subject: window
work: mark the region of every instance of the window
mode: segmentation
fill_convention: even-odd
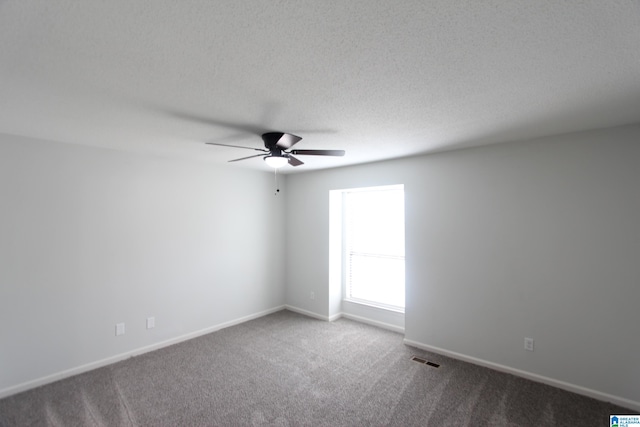
[[[343,251],[343,279],[345,300],[367,304],[403,312],[405,304],[405,264],[404,241],[404,187],[400,185],[349,190],[342,191]]]

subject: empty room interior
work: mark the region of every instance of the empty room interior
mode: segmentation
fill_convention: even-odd
[[[198,382],[200,396],[231,385],[242,371],[228,352],[256,357],[276,379],[265,385],[259,369],[242,381],[288,401],[297,393],[308,397],[307,410],[292,403],[258,408],[256,401],[239,403],[237,423],[259,425],[419,424],[528,425],[508,415],[517,398],[492,403],[493,413],[472,410],[503,392],[500,387],[473,389],[482,382],[458,373],[482,368],[481,378],[499,374],[513,396],[518,383],[569,393],[583,405],[611,405],[627,415],[640,412],[640,3],[636,1],[371,1],[275,2],[0,0],[0,426],[15,425],[31,410],[32,424],[68,425],[56,399],[71,399],[68,407],[90,407],[86,424],[122,425],[90,393],[103,383],[86,375],[111,378],[131,425],[233,423],[233,410],[218,418],[224,397],[201,399],[197,418],[183,405],[153,396],[153,387],[172,393],[143,375],[157,359],[168,372],[183,372],[220,371],[225,384]],[[366,350],[380,366],[396,355],[389,374],[367,388],[393,400],[394,416],[375,415],[369,399],[360,398],[351,411],[330,403],[334,392],[356,397],[371,374],[362,364]],[[551,402],[532,406],[531,425],[563,425],[561,409]],[[398,195],[373,206],[356,204],[366,192]],[[427,392],[456,379],[461,395],[447,391],[435,399]],[[180,345],[193,351],[207,344],[207,355],[176,360]],[[428,390],[402,413],[404,390]],[[377,257],[357,248],[359,238],[386,253]],[[370,297],[395,279],[399,294]],[[132,363],[141,377],[117,373]],[[73,394],[80,380],[86,393]],[[410,360],[413,355],[440,368]],[[335,375],[343,385],[324,382]],[[410,385],[395,384],[406,374]]]

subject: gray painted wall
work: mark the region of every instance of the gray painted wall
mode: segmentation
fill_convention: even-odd
[[[283,180],[281,196],[273,197],[272,174],[154,158],[126,153],[0,135],[0,391],[30,381],[287,304],[326,317],[339,305],[330,300],[328,282],[329,190],[405,183],[407,266],[406,338],[410,340],[640,402],[640,345],[636,304],[640,301],[640,197],[637,188],[640,178],[640,126],[630,126],[338,169],[292,175]],[[537,340],[534,354],[522,350],[525,335]],[[128,333],[114,337],[114,324],[125,321]],[[145,330],[145,317],[156,317],[156,329]]]
[[[325,316],[329,314],[328,258],[329,254],[328,204],[329,190],[405,183],[406,247],[406,296],[405,335],[409,340],[636,402],[640,407],[640,325],[638,314],[640,291],[640,125],[616,128],[458,151],[413,158],[295,175],[288,177],[287,304]],[[535,352],[524,351],[524,337],[535,338]],[[308,299],[312,290],[317,299]]]
[[[148,157],[134,154],[0,135],[0,391],[134,350],[284,305],[283,238],[284,199],[273,195],[273,176],[267,173]],[[126,322],[126,335],[115,337],[115,323]],[[145,330],[146,317],[155,315],[156,329]]]

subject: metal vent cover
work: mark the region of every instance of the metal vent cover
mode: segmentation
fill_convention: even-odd
[[[439,368],[440,366],[439,364],[432,362],[429,361],[423,358],[416,356],[412,356],[411,359],[413,361],[430,366],[435,368]]]

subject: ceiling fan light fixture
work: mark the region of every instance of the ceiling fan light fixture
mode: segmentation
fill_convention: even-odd
[[[268,164],[267,165],[275,169],[281,168],[282,167],[288,163],[288,159],[286,157],[269,155],[271,156],[268,156],[264,157],[264,161]]]

